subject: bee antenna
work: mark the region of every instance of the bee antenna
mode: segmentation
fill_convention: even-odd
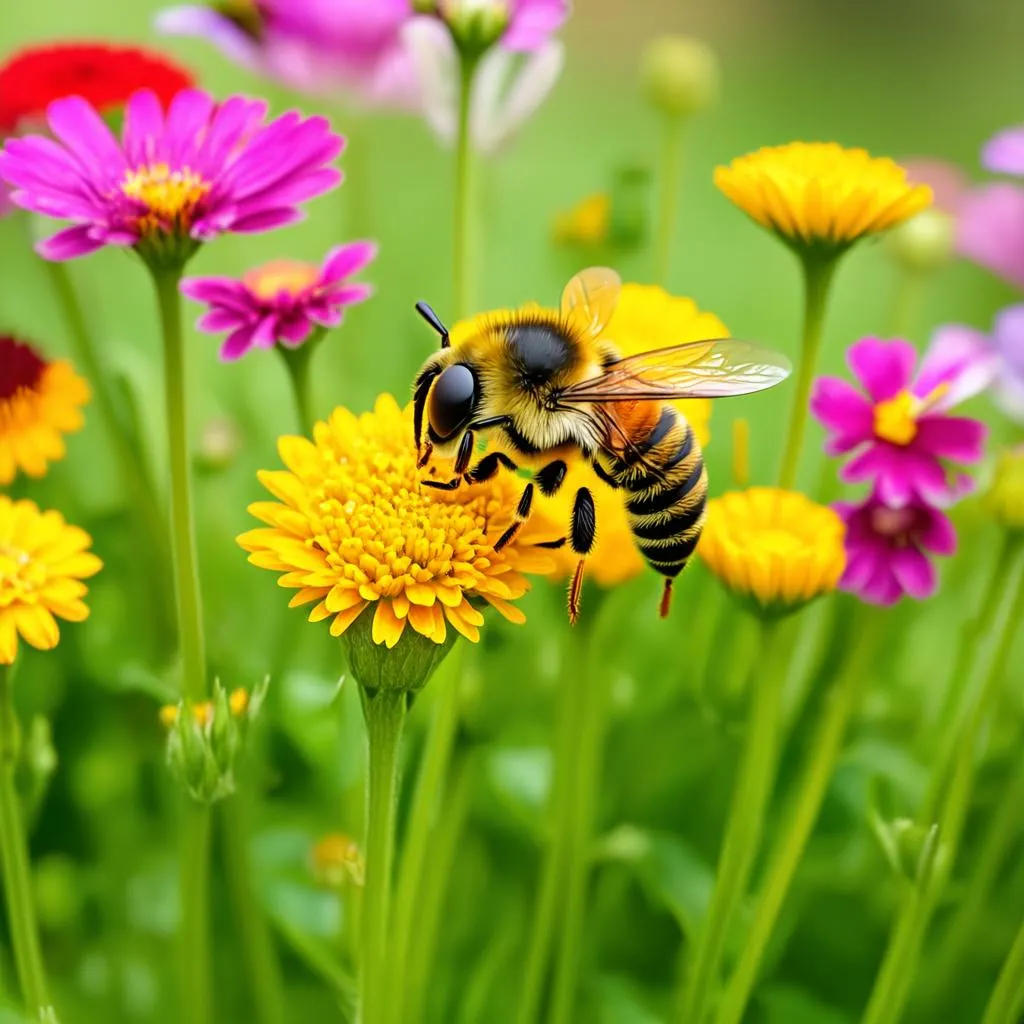
[[[441,347],[446,348],[450,346],[450,337],[447,329],[430,305],[422,301],[415,303],[415,309],[426,322],[437,332],[441,339]]]

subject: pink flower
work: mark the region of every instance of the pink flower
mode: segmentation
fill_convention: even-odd
[[[991,337],[991,343],[1000,360],[999,368],[993,389],[995,401],[1005,414],[1017,422],[1024,424],[1024,303],[1005,308],[996,316]]]
[[[989,170],[995,173],[1019,176],[1024,176],[1024,127],[1014,127],[1002,131],[992,138],[984,147],[982,153],[982,163]]]
[[[289,348],[298,348],[318,328],[331,328],[340,325],[346,307],[364,301],[373,291],[366,283],[350,283],[347,279],[361,270],[375,258],[377,249],[373,243],[364,241],[336,247],[328,253],[322,266],[289,260],[274,261],[249,271],[239,280],[223,277],[196,277],[181,281],[182,294],[211,308],[197,321],[197,328],[208,333],[230,332],[221,350],[223,360],[235,360],[253,348],[270,349],[279,343]]]
[[[88,254],[106,245],[136,248],[150,262],[180,265],[204,242],[226,232],[257,234],[301,219],[300,204],[331,189],[342,179],[339,171],[328,166],[342,150],[345,140],[331,131],[327,119],[290,112],[265,124],[266,103],[237,96],[218,104],[202,90],[183,90],[176,95],[165,113],[153,92],[141,90],[129,97],[120,143],[94,108],[77,96],[53,102],[46,111],[52,138],[36,136],[9,139],[0,155],[0,177],[14,187],[10,199],[22,208],[75,223],[36,246],[44,258],[60,261]]]
[[[837,503],[834,507],[846,525],[845,543],[848,563],[839,583],[840,589],[857,594],[865,603],[891,605],[905,594],[919,600],[933,596],[937,586],[937,576],[928,554],[950,556],[956,550],[956,536],[952,523],[944,513],[926,504],[914,503],[898,508],[889,507],[874,494],[861,504]]]
[[[939,159],[923,157],[925,158],[900,159],[900,164],[906,172],[908,182],[914,185],[927,185],[933,190],[933,208],[954,217],[958,216],[960,208],[969,188],[969,183],[966,175],[957,165]]]
[[[863,387],[866,395],[844,379],[823,376],[816,381],[810,409],[831,434],[825,448],[830,455],[856,453],[840,474],[848,482],[873,480],[879,500],[896,509],[917,502],[947,505],[962,493],[970,480],[961,476],[951,484],[944,461],[968,464],[980,461],[987,428],[975,419],[949,417],[947,410],[990,385],[999,362],[983,334],[964,328],[940,328],[915,377],[916,350],[907,341],[866,338],[852,345],[847,354],[848,365]]]
[[[169,8],[157,15],[156,26],[163,33],[207,38],[234,62],[303,93],[325,95],[340,92],[362,105],[414,109],[418,108],[418,87],[414,68],[399,35],[403,24],[413,15],[410,0],[262,0],[236,15],[226,13],[224,8],[196,4]]]
[[[957,252],[1002,278],[1018,288],[1024,290],[1024,188],[1007,182],[999,182],[983,185],[969,191],[962,201],[959,212],[957,239]]]

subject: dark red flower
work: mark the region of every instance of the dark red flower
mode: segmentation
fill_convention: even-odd
[[[190,73],[161,55],[133,47],[115,46],[103,43],[61,43],[21,50],[0,67],[0,135],[15,132],[24,121],[39,121],[52,101],[74,95],[80,96],[102,113],[121,108],[131,94],[142,87],[152,90],[165,106],[177,92],[192,85],[195,80]]]

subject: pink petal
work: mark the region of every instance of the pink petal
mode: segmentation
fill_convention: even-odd
[[[912,546],[893,550],[891,561],[891,569],[897,581],[906,593],[919,600],[932,596],[937,588],[937,579],[934,567],[925,555]]]
[[[304,215],[301,211],[292,207],[271,209],[240,219],[232,224],[232,231],[240,233],[259,233],[281,227],[302,220]]]
[[[873,434],[873,409],[871,403],[847,381],[832,377],[820,377],[815,382],[810,402],[810,411],[825,426],[839,435],[827,445],[831,454],[841,454],[872,438]]]
[[[980,393],[990,386],[998,371],[999,358],[987,336],[981,332],[963,325],[948,325],[938,328],[933,334],[931,343],[923,358],[913,390],[918,397],[925,398],[942,385],[948,389],[931,407],[937,410],[946,410]]]
[[[196,329],[206,333],[222,333],[228,330],[232,330],[248,322],[238,311],[219,308],[210,311],[199,317],[196,323]]]
[[[954,526],[949,518],[939,510],[929,508],[926,513],[926,524],[918,531],[918,541],[921,547],[938,555],[951,556],[957,551],[957,538]]]
[[[97,240],[93,235],[93,225],[82,225],[66,229],[36,244],[35,251],[45,259],[59,262],[87,255],[101,248],[106,244],[106,240]]]
[[[239,328],[228,337],[222,346],[220,352],[222,360],[229,361],[236,360],[247,352],[253,344],[253,331],[250,325]]]
[[[902,340],[885,341],[874,337],[867,337],[851,346],[847,353],[847,360],[851,370],[859,379],[875,403],[889,399],[908,387],[917,357],[916,351],[910,343]]]
[[[988,431],[985,425],[973,419],[941,416],[925,416],[918,421],[918,430],[914,446],[936,456],[967,464],[977,462],[982,458],[984,446]]]
[[[996,349],[1006,364],[1004,375],[1007,370],[1011,374],[1024,380],[1024,304],[1016,304],[1003,309],[996,317],[994,322],[992,340]]]
[[[901,159],[899,163],[907,173],[907,180],[914,185],[928,185],[933,191],[935,208],[954,217],[957,215],[962,200],[968,189],[968,178],[962,169],[949,162],[927,157],[918,159]]]
[[[1024,289],[1024,190],[1008,183],[996,183],[973,189],[965,198],[958,223],[957,248],[958,252],[1018,287]]]
[[[1015,127],[1000,132],[985,145],[982,151],[982,164],[989,170],[996,173],[1024,176],[1024,127]]]
[[[325,284],[339,281],[358,272],[375,259],[378,250],[376,244],[370,241],[360,241],[335,247],[329,251],[325,259],[321,280]]]

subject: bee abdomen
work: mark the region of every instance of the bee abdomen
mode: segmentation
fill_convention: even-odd
[[[666,405],[658,422],[647,437],[635,446],[642,457],[627,465],[619,462],[618,482],[627,492],[626,508],[632,531],[638,547],[652,568],[663,575],[673,578],[680,572],[696,548],[704,522],[707,496],[707,476],[700,447],[688,422],[673,407]]]

